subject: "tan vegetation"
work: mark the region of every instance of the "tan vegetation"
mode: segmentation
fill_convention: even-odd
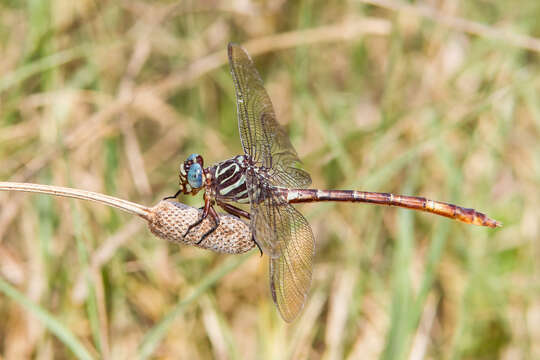
[[[3,1],[0,11],[0,180],[68,186],[108,194],[151,206],[177,190],[178,166],[189,153],[201,153],[209,164],[240,153],[232,80],[226,65],[225,48],[230,40],[246,45],[264,79],[278,115],[317,187],[382,191],[418,195],[475,208],[504,223],[504,228],[494,230],[472,226],[421,213],[366,205],[338,204],[298,205],[313,227],[317,243],[313,285],[305,310],[291,326],[283,322],[273,306],[268,287],[266,257],[260,258],[256,249],[247,256],[222,255],[157,239],[146,229],[143,221],[111,208],[71,199],[0,192],[0,359],[131,358],[305,359],[540,358],[540,123],[539,6],[537,1],[439,1],[401,2],[389,0],[215,1],[53,1]],[[202,204],[201,196],[179,199],[196,208]]]

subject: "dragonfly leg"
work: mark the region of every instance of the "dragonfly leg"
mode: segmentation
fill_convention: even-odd
[[[243,210],[235,206],[218,200],[217,204],[227,212],[238,217],[243,217],[250,220],[250,216],[249,212]],[[253,235],[252,240],[256,245],[260,252],[261,258],[263,255],[263,253],[262,249],[255,239]]]
[[[196,244],[200,244],[204,239],[212,233],[218,228],[220,223],[219,216],[216,212],[213,206],[210,206],[209,209],[208,213],[212,218],[214,221],[215,225],[202,236],[196,243]]]
[[[227,212],[238,217],[243,217],[250,220],[250,216],[249,212],[243,210],[235,206],[218,200],[217,204]]]
[[[171,199],[173,199],[177,198],[177,197],[182,191],[181,189],[179,190],[172,196],[170,196],[163,198],[163,202],[165,200]]]
[[[207,195],[205,193],[204,199],[205,201],[203,209],[203,212],[200,218],[195,222],[189,225],[189,226],[183,236],[185,238],[193,228],[197,226],[202,223],[202,222],[208,215],[210,211],[210,209],[214,209],[212,207],[212,203],[209,197],[205,196]],[[198,243],[202,240],[200,240],[196,243]]]

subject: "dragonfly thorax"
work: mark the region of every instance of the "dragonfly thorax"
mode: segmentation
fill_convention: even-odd
[[[251,160],[248,156],[240,155],[214,165],[209,172],[211,175],[213,192],[214,192],[216,198],[229,202],[248,203],[249,201],[248,193],[246,185],[246,173],[253,165]]]

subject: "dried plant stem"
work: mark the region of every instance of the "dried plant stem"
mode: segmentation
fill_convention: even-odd
[[[462,18],[453,16],[447,15],[427,6],[415,5],[411,5],[404,2],[389,0],[358,0],[361,2],[389,9],[395,11],[403,12],[427,18],[453,29],[482,37],[503,41],[514,46],[530,50],[536,52],[540,52],[540,39],[525,35],[517,34],[512,32]]]
[[[153,207],[149,207],[103,194],[83,190],[61,187],[28,183],[0,182],[0,191],[19,191],[53,195],[92,201],[117,208],[145,219],[151,232],[158,237],[174,242],[188,245],[192,245],[220,253],[237,254],[243,253],[253,248],[254,244],[249,225],[238,218],[229,214],[220,214],[220,222],[218,228],[202,240],[203,235],[214,226],[214,222],[209,217],[204,219],[199,225],[188,232],[187,229],[201,217],[203,211],[174,201],[161,201]]]
[[[146,220],[150,220],[150,208],[142,205],[107,195],[84,190],[62,187],[29,183],[7,182],[0,182],[0,191],[19,191],[36,193],[75,198],[84,200],[88,200],[114,207],[132,214],[140,216]]]

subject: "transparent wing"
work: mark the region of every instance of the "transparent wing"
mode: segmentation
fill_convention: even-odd
[[[270,266],[269,272],[270,280],[270,287],[273,300],[284,320],[289,322],[294,319],[304,306],[311,283],[314,251],[314,241],[311,229],[305,218],[290,205],[286,204],[280,213],[287,213],[288,220],[286,221],[290,227],[288,234],[283,234],[279,236],[286,236],[280,249],[281,256],[275,258],[269,257]]]
[[[228,52],[233,80],[235,85],[240,136],[244,152],[254,160],[256,167],[267,169],[257,173],[253,170],[246,172],[246,179],[251,208],[251,228],[256,242],[270,258],[270,287],[273,300],[285,321],[292,321],[303,307],[311,282],[314,251],[314,239],[310,226],[304,217],[290,205],[275,187],[279,186],[292,187],[307,187],[311,182],[309,174],[299,168],[300,161],[284,129],[277,123],[270,98],[264,88],[262,80],[247,52],[238,45],[229,43]]]
[[[269,180],[273,185],[291,187],[307,187],[312,182],[309,174],[299,168],[301,162],[287,135],[286,131],[277,122],[271,101],[265,89],[261,78],[248,54],[240,45],[231,43],[228,46],[228,53],[231,71],[236,92],[237,108],[240,137],[244,152],[254,160],[257,166],[269,169],[270,176]]]
[[[270,268],[269,273],[272,298],[284,320],[291,322],[303,308],[311,283],[314,252],[314,237],[310,226],[305,218],[277,192],[270,191],[267,185],[253,186],[257,181],[257,175],[248,176],[248,187],[251,200],[251,227],[255,240],[269,256]]]

